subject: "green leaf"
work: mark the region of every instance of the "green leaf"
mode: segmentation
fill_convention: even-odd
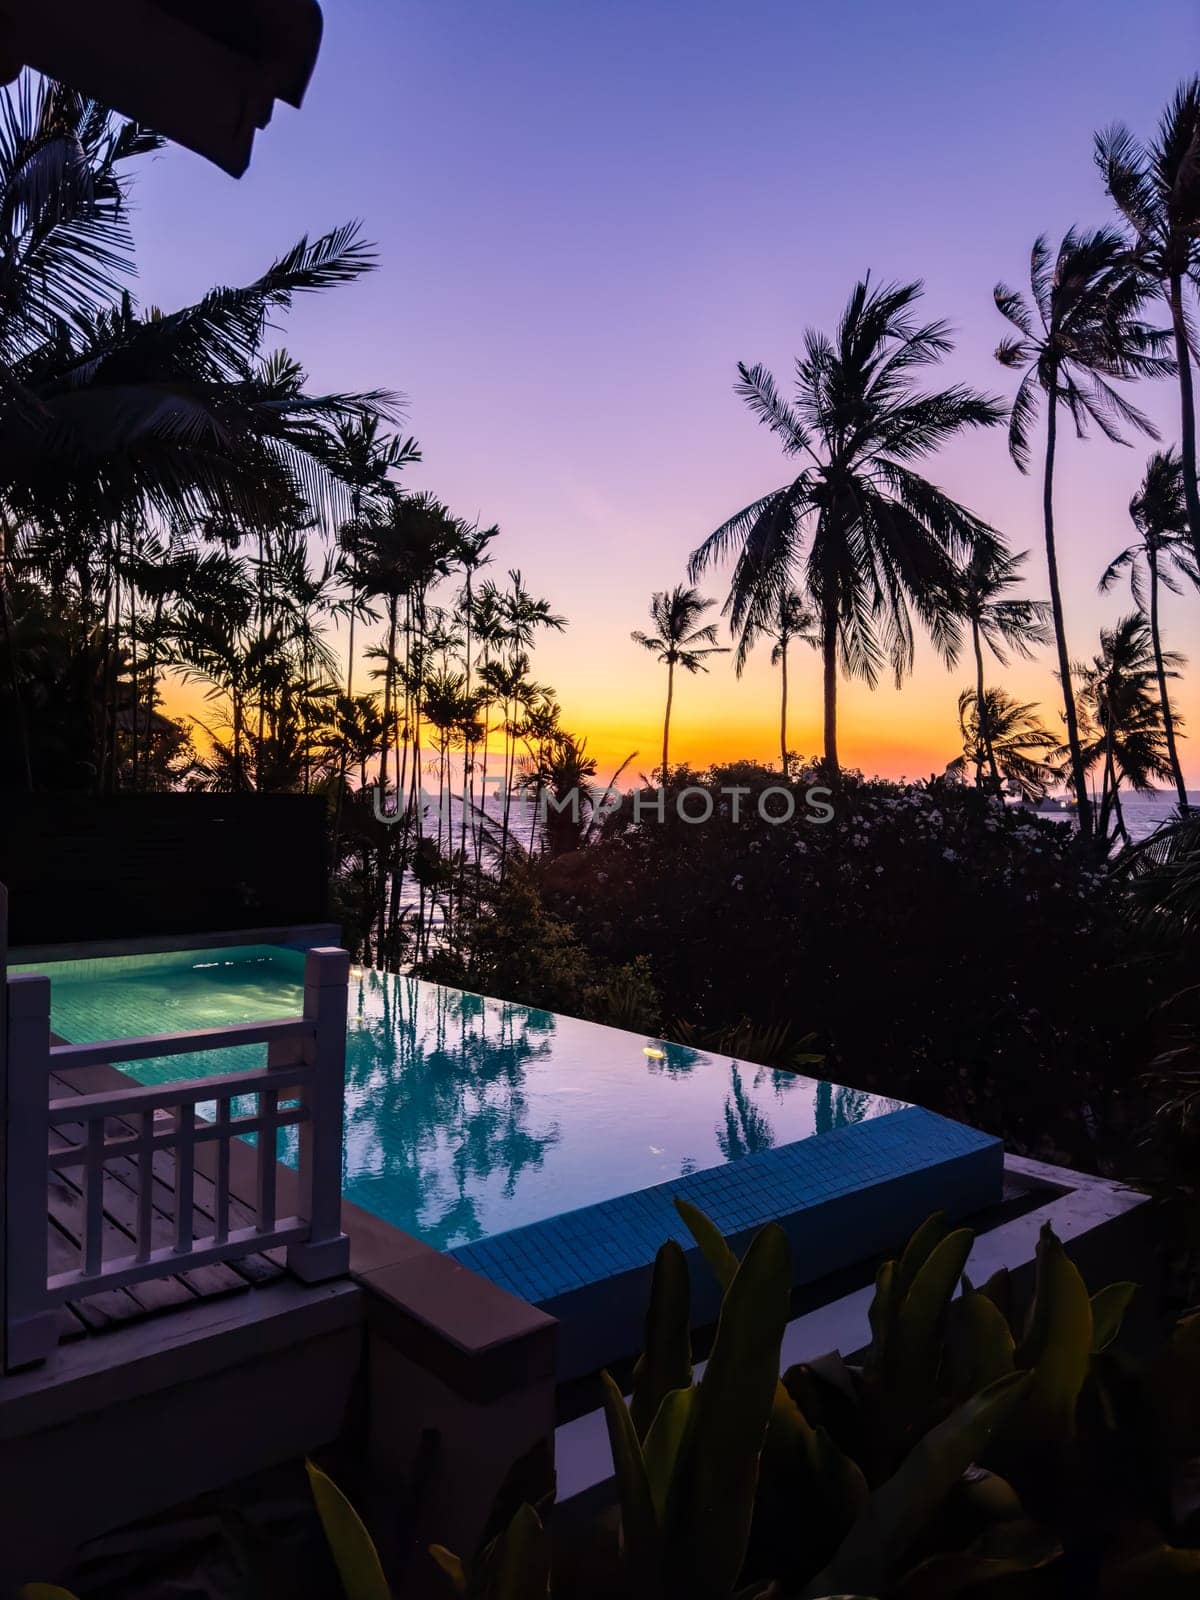
[[[550,1576],[550,1547],[542,1522],[533,1508],[526,1503],[517,1512],[506,1530],[494,1541],[487,1554],[486,1600],[536,1600],[549,1594]]]
[[[1107,1348],[1119,1334],[1122,1323],[1129,1306],[1137,1292],[1137,1285],[1131,1282],[1115,1282],[1098,1291],[1091,1299],[1093,1329],[1091,1350],[1097,1353]]]
[[[669,1392],[688,1388],[692,1381],[692,1361],[690,1327],[691,1310],[690,1279],[684,1251],[676,1241],[668,1240],[657,1253],[646,1320],[644,1349],[634,1368],[631,1405],[631,1414],[638,1437],[644,1440],[664,1398]]]
[[[1007,1321],[992,1300],[979,1292],[967,1291],[951,1303],[947,1319],[943,1370],[945,1389],[955,1403],[960,1403],[999,1378],[1014,1371],[1014,1343]]]
[[[905,1553],[970,1465],[983,1453],[995,1433],[1027,1393],[1033,1380],[1029,1374],[1014,1372],[973,1397],[922,1438],[893,1475],[876,1490],[830,1563],[803,1593],[811,1600],[838,1589],[884,1590]]]
[[[1164,1543],[1150,1548],[1107,1569],[1103,1574],[1100,1593],[1104,1600],[1177,1600],[1194,1600],[1200,1580],[1200,1550],[1174,1548]]]
[[[665,1511],[669,1491],[682,1442],[691,1419],[695,1392],[691,1387],[673,1391],[666,1395],[643,1443],[642,1450],[645,1471],[649,1482],[655,1513],[660,1525]]]
[[[620,1389],[608,1373],[601,1373],[602,1395],[621,1512],[623,1546],[632,1594],[646,1600],[658,1594],[661,1550],[659,1525],[642,1448]]]
[[[992,1302],[1006,1319],[1014,1339],[1018,1339],[1020,1331],[1017,1326],[1017,1316],[1011,1275],[1008,1268],[1002,1267],[992,1274],[979,1289],[979,1293]]]
[[[77,1600],[72,1592],[56,1585],[43,1583],[31,1583],[22,1586],[19,1592],[20,1600]]]
[[[967,1549],[932,1556],[911,1570],[895,1590],[895,1600],[954,1600],[965,1591],[998,1578],[1046,1567],[1062,1554],[1062,1546],[1057,1539],[1028,1520],[1003,1523],[989,1529]]]
[[[887,1259],[878,1268],[875,1281],[875,1292],[867,1314],[872,1332],[872,1341],[864,1363],[866,1370],[874,1374],[882,1373],[887,1357],[887,1351],[898,1302],[896,1287],[897,1262]]]
[[[674,1202],[677,1211],[691,1233],[710,1268],[713,1272],[723,1292],[728,1291],[739,1266],[737,1257],[721,1233],[704,1213],[684,1199],[677,1197]]]
[[[1093,1333],[1091,1302],[1083,1278],[1048,1224],[1042,1229],[1037,1250],[1035,1292],[1028,1334],[1016,1354],[1017,1367],[1033,1370],[1033,1380],[1024,1409],[1024,1428],[1035,1439],[1066,1439],[1074,1436],[1077,1401],[1089,1370]]]
[[[466,1572],[460,1559],[443,1546],[435,1544],[429,1547],[429,1553],[437,1565],[449,1579],[456,1593],[465,1596],[468,1586]]]
[[[931,1401],[942,1354],[942,1339],[951,1301],[975,1239],[971,1229],[961,1229],[946,1235],[929,1249],[918,1269],[907,1278],[908,1286],[897,1304],[886,1366],[889,1388],[910,1424],[919,1423]],[[903,1259],[896,1273],[896,1292],[899,1297],[906,1277]]]
[[[902,1300],[933,1252],[946,1238],[949,1230],[945,1211],[934,1212],[912,1235],[903,1250],[896,1267],[895,1286],[897,1297]]]
[[[1179,1320],[1155,1359],[1150,1373],[1157,1414],[1174,1450],[1180,1453],[1193,1454],[1200,1446],[1200,1312]]]
[[[680,1450],[665,1521],[665,1569],[674,1592],[694,1600],[727,1600],[742,1567],[752,1518],[759,1461],[779,1386],[779,1356],[790,1305],[791,1259],[785,1234],[773,1223],[756,1234],[725,1295],[713,1348],[692,1405],[691,1424]]]
[[[324,1533],[336,1566],[346,1600],[391,1600],[390,1591],[373,1541],[353,1507],[331,1479],[311,1462],[305,1462],[310,1486]]]

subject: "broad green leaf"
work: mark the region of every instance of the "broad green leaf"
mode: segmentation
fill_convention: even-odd
[[[1016,1354],[1017,1367],[1033,1370],[1033,1379],[1024,1410],[1024,1430],[1037,1439],[1064,1439],[1074,1437],[1076,1406],[1089,1369],[1093,1335],[1091,1303],[1084,1280],[1048,1224],[1041,1231],[1037,1250],[1035,1292],[1028,1333]]]
[[[435,1544],[429,1547],[429,1552],[432,1558],[449,1580],[456,1593],[465,1596],[468,1586],[466,1572],[460,1559],[443,1546]]]
[[[1026,1394],[1032,1381],[1030,1374],[1013,1373],[971,1398],[920,1440],[893,1475],[876,1490],[831,1562],[803,1593],[810,1600],[838,1589],[883,1591],[910,1546],[970,1465],[983,1453],[995,1433]]]
[[[934,1213],[912,1234],[897,1263],[895,1274],[895,1287],[898,1298],[902,1300],[935,1249],[943,1242],[949,1231],[948,1221],[944,1210]]]
[[[1058,1559],[1063,1548],[1056,1538],[1028,1520],[1015,1523],[1004,1523],[989,1529],[966,1550],[934,1555],[911,1570],[895,1589],[895,1600],[955,1600],[966,1591],[1001,1577],[1040,1569]]]
[[[1179,1321],[1155,1359],[1151,1372],[1151,1384],[1160,1421],[1176,1452],[1192,1454],[1200,1447],[1200,1312]]]
[[[550,1553],[549,1542],[540,1519],[532,1507],[525,1503],[517,1512],[506,1530],[498,1536],[489,1550],[486,1592],[487,1600],[536,1600],[549,1594],[550,1578]]]
[[[1101,1352],[1113,1342],[1119,1333],[1125,1315],[1137,1291],[1137,1285],[1131,1282],[1114,1282],[1092,1296],[1091,1303],[1093,1329],[1091,1346],[1093,1353]]]
[[[907,1292],[900,1299],[901,1269],[897,1270],[896,1288],[898,1297],[886,1367],[889,1386],[909,1419],[919,1419],[932,1396],[941,1356],[942,1338],[949,1307],[975,1238],[971,1230],[963,1228],[946,1235],[928,1251],[924,1261],[909,1281]]]
[[[866,1369],[874,1374],[882,1372],[887,1355],[887,1350],[897,1305],[896,1284],[897,1263],[893,1260],[886,1260],[878,1268],[875,1281],[875,1291],[868,1313],[869,1322],[872,1332],[872,1342],[865,1361]]]
[[[1008,1269],[1003,1267],[992,1274],[979,1289],[979,1293],[992,1302],[1003,1315],[1015,1340],[1019,1337],[1020,1331],[1016,1324],[1016,1314],[1015,1299],[1011,1277]]]
[[[954,1403],[960,1403],[1014,1369],[1014,1343],[1007,1321],[993,1301],[979,1292],[966,1291],[951,1303],[947,1319],[944,1356],[944,1386]]]
[[[692,1380],[690,1279],[685,1254],[677,1241],[668,1240],[657,1253],[646,1320],[644,1349],[635,1366],[632,1385],[631,1414],[639,1439],[644,1440],[664,1398],[669,1392],[688,1388]]]
[[[1193,1600],[1200,1588],[1200,1550],[1175,1548],[1162,1543],[1107,1568],[1102,1575],[1100,1591],[1103,1600]]]
[[[643,1460],[656,1516],[661,1525],[680,1448],[692,1415],[695,1390],[689,1387],[675,1390],[666,1395],[642,1445]]]
[[[19,1600],[77,1600],[72,1592],[56,1585],[43,1583],[30,1583],[22,1586],[19,1592]]]
[[[677,1211],[691,1233],[710,1268],[713,1272],[723,1292],[728,1291],[739,1266],[737,1257],[719,1230],[704,1213],[684,1199],[677,1197],[674,1202]]]
[[[317,1510],[341,1583],[346,1600],[391,1600],[390,1591],[373,1541],[353,1507],[331,1479],[311,1462],[306,1462],[306,1469]]]
[[[606,1371],[601,1376],[603,1402],[617,1486],[621,1517],[623,1545],[632,1594],[645,1600],[658,1594],[661,1550],[659,1527],[642,1449],[619,1387]]]
[[[759,1461],[779,1386],[779,1356],[790,1305],[791,1259],[785,1234],[773,1223],[756,1234],[725,1295],[713,1348],[692,1404],[691,1424],[680,1451],[665,1520],[665,1569],[674,1592],[696,1600],[727,1600],[742,1567],[752,1517]]]

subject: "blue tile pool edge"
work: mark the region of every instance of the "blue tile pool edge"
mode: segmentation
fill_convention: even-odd
[[[943,1209],[955,1221],[1001,1201],[1004,1151],[1001,1140],[914,1106],[880,1117],[776,1148],[449,1250],[459,1263],[560,1318],[560,1378],[579,1375],[638,1350],[653,1257],[667,1238],[676,1239],[691,1253],[694,1319],[711,1321],[718,1307],[715,1289],[673,1204],[678,1196],[698,1206],[739,1249],[765,1222],[778,1221],[789,1238],[797,1287],[901,1245],[930,1212]]]

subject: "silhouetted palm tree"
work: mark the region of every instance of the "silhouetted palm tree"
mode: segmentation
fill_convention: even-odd
[[[780,593],[797,582],[803,561],[803,587],[817,609],[823,653],[825,764],[837,771],[837,666],[873,685],[886,661],[899,682],[912,666],[914,610],[942,654],[952,660],[956,641],[948,598],[955,564],[995,537],[991,529],[910,466],[966,427],[990,427],[1003,419],[1000,402],[959,385],[929,394],[913,387],[913,373],[940,360],[952,347],[945,322],[918,323],[911,313],[923,290],[919,283],[872,288],[868,277],[854,287],[834,340],[809,329],[797,366],[794,404],[784,402],[766,368],[739,364],[738,392],[761,422],[780,438],[786,456],[810,458],[796,478],[743,509],[714,532],[693,554],[689,570],[693,580],[714,560],[737,550],[728,609],[737,632],[758,612],[770,614]]]
[[[1142,483],[1130,502],[1130,516],[1142,537],[1123,551],[1107,567],[1098,584],[1102,592],[1110,588],[1119,576],[1127,572],[1135,604],[1147,613],[1158,684],[1166,748],[1181,810],[1186,810],[1189,802],[1176,742],[1175,716],[1170,702],[1160,628],[1160,585],[1178,594],[1181,590],[1174,574],[1180,572],[1200,587],[1200,571],[1193,560],[1188,532],[1182,463],[1173,449],[1155,452],[1149,459]],[[1149,585],[1143,583],[1143,565]]]
[[[1053,498],[1059,406],[1066,407],[1081,438],[1090,420],[1110,439],[1123,443],[1122,425],[1158,437],[1153,424],[1110,382],[1161,376],[1175,370],[1171,357],[1160,354],[1170,335],[1152,328],[1138,316],[1150,293],[1147,284],[1131,267],[1127,241],[1115,230],[1106,228],[1082,233],[1068,229],[1054,257],[1044,235],[1035,240],[1030,262],[1031,300],[1000,282],[993,292],[998,310],[1018,329],[1018,337],[1005,337],[997,347],[996,357],[1004,366],[1023,371],[1010,415],[1008,448],[1022,473],[1030,463],[1030,428],[1036,412],[1038,390],[1046,397],[1046,438],[1043,480],[1044,534],[1059,674],[1063,695],[1071,775],[1082,835],[1090,837],[1093,826],[1085,776],[1057,560]]]
[[[1008,666],[1007,646],[1026,659],[1032,658],[1035,647],[1049,644],[1053,637],[1049,603],[1011,597],[1008,592],[1021,582],[1021,570],[1028,552],[1013,554],[1000,545],[979,547],[963,569],[956,584],[956,604],[962,618],[970,627],[976,672],[975,704],[988,707],[985,685],[983,649],[984,643],[1001,665]],[[980,738],[976,746],[977,757],[976,782],[980,785],[985,760],[994,782],[998,783],[1000,775],[990,743],[991,718],[986,715],[979,721]]]
[[[1060,774],[1048,755],[1059,748],[1059,740],[1041,724],[1033,703],[1021,703],[1000,688],[990,687],[980,696],[975,689],[963,690],[957,701],[964,753],[951,764],[951,771],[963,772],[971,765],[979,776],[985,756],[999,787],[1002,779],[1029,800],[1041,799]]]
[[[1095,137],[1095,155],[1109,193],[1134,235],[1136,268],[1152,288],[1166,299],[1170,309],[1180,396],[1183,489],[1194,558],[1200,565],[1200,493],[1197,486],[1195,407],[1188,319],[1184,296],[1185,283],[1195,283],[1200,260],[1200,78],[1195,77],[1179,86],[1160,121],[1156,139],[1146,147],[1125,127],[1117,124]]]
[[[1101,838],[1107,840],[1109,819],[1126,845],[1130,842],[1119,795],[1122,779],[1139,792],[1152,792],[1154,779],[1171,778],[1158,685],[1157,666],[1148,620],[1140,613],[1133,613],[1101,632],[1101,649],[1090,664],[1075,668],[1081,684],[1080,701],[1091,722],[1093,730],[1082,747],[1085,768],[1102,765],[1102,788],[1098,819]],[[1173,652],[1164,653],[1166,675],[1175,676],[1183,658]]]
[[[781,770],[786,774],[788,767],[787,721],[788,715],[788,654],[790,645],[797,640],[819,650],[820,640],[816,615],[797,590],[789,588],[776,595],[774,611],[762,616],[755,613],[743,626],[735,657],[735,669],[739,678],[743,672],[751,649],[761,637],[771,641],[771,664],[781,668],[780,727]]]
[[[714,654],[728,653],[727,648],[718,646],[716,624],[701,625],[700,620],[716,603],[703,597],[696,588],[677,585],[671,592],[654,592],[649,612],[656,631],[649,635],[639,630],[631,632],[631,639],[653,654],[668,668],[667,693],[664,721],[661,771],[664,784],[669,773],[669,734],[676,665],[692,674],[708,670],[705,659]]]

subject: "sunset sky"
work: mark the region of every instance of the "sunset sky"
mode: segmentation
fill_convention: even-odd
[[[556,687],[568,726],[586,734],[604,774],[633,749],[648,772],[659,744],[664,674],[632,642],[653,591],[680,581],[688,553],[724,517],[787,476],[787,463],[733,394],[736,361],[765,361],[785,382],[805,325],[832,326],[856,276],[926,280],[928,314],[950,318],[959,339],[943,375],[1009,397],[1013,378],[991,359],[1004,325],[990,302],[996,278],[1024,285],[1033,237],[1110,217],[1091,155],[1092,130],[1119,119],[1148,135],[1177,80],[1200,64],[1200,12],[1191,0],[1010,0],[1004,7],[931,0],[414,0],[325,0],[326,39],[303,112],[279,108],[240,183],[177,148],[143,166],[137,193],[142,301],[173,307],[220,282],[251,278],[296,238],[357,216],[380,249],[381,269],[365,282],[300,305],[282,337],[320,388],[396,388],[426,459],[405,481],[435,490],[458,514],[502,525],[496,567],[517,566],[571,623],[537,650],[535,674]],[[1126,508],[1151,446],[1066,442],[1057,501],[1072,654],[1091,655],[1099,626],[1129,608],[1128,593],[1095,594],[1102,566],[1133,537]],[[843,688],[842,759],[888,775],[923,776],[957,754],[955,701],[970,669],[949,672],[926,651],[904,690]],[[677,693],[673,759],[776,754],[779,685],[764,655],[738,682],[724,657]],[[998,429],[947,450],[928,472],[1031,555],[1029,593],[1045,596],[1038,481],[1017,474]],[[818,662],[810,654],[793,672],[792,746],[813,753],[820,743]],[[1057,688],[1046,659],[993,674],[1057,723]],[[1200,654],[1200,601],[1195,594],[1166,608],[1168,642]],[[1200,662],[1178,696],[1195,738],[1183,748],[1190,783],[1200,786]],[[1176,394],[1168,384],[1139,397],[1173,438]]]

